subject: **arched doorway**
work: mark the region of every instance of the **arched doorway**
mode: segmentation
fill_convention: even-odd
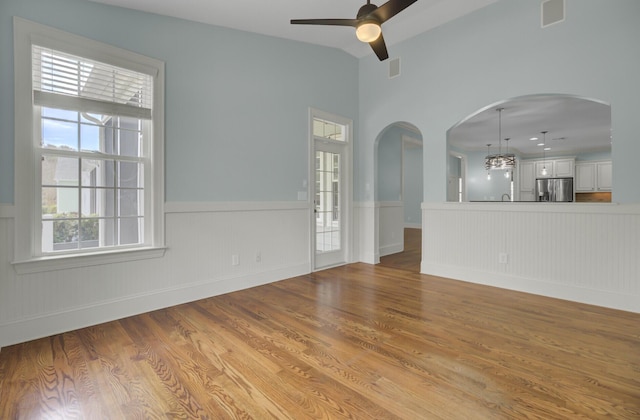
[[[378,255],[382,258],[393,255],[397,255],[405,251],[405,240],[411,240],[412,256],[416,245],[420,246],[421,212],[421,206],[423,194],[423,158],[422,135],[415,125],[405,122],[396,122],[386,127],[380,134],[376,142],[376,186],[375,193],[378,216],[377,220],[378,234]],[[420,257],[419,252],[413,256],[417,260],[410,265],[419,268]]]

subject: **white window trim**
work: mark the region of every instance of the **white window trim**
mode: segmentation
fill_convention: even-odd
[[[15,138],[15,220],[14,267],[18,273],[36,272],[128,261],[163,256],[165,251],[164,240],[164,62],[122,49],[19,18],[14,16]],[[150,219],[150,231],[145,232],[145,243],[136,247],[117,249],[107,249],[70,255],[50,256],[41,256],[41,250],[35,248],[40,242],[37,237],[40,232],[35,225],[40,219],[41,210],[37,205],[40,201],[40,189],[35,186],[39,176],[39,163],[36,158],[37,151],[34,144],[35,120],[33,116],[31,54],[31,45],[36,42],[41,45],[148,74],[154,76],[153,119],[153,139],[151,143],[152,165],[151,169],[152,179],[150,198],[145,205],[145,217]]]

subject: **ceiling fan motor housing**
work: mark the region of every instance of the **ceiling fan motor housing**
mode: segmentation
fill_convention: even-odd
[[[360,8],[357,14],[357,19],[360,19],[366,17],[375,11],[375,10],[379,7],[375,5],[370,3],[367,3]],[[375,18],[372,15],[371,18]]]

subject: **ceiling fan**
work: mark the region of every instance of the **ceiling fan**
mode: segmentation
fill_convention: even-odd
[[[367,0],[367,3],[360,8],[355,19],[292,19],[291,24],[325,25],[342,26],[356,27],[356,35],[359,40],[370,45],[380,61],[387,60],[388,54],[385,42],[382,33],[381,25],[388,20],[418,0],[390,0],[379,7]]]

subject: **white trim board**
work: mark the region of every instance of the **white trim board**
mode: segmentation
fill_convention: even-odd
[[[593,289],[544,281],[539,279],[525,278],[485,271],[423,262],[421,266],[421,273],[470,283],[479,284],[569,301],[616,309],[631,312],[640,313],[640,305],[637,296],[597,289]]]
[[[290,210],[311,209],[310,201],[298,201],[248,202],[215,202],[207,201],[205,202],[167,202],[164,207],[165,213],[186,213],[209,212],[224,212],[247,211],[280,210]]]
[[[140,294],[88,306],[83,306],[8,323],[0,324],[0,348],[23,342],[115,320],[193,301],[266,284],[283,279],[307,274],[309,268],[307,264],[297,264],[263,272],[192,283],[186,286],[182,286]]]

